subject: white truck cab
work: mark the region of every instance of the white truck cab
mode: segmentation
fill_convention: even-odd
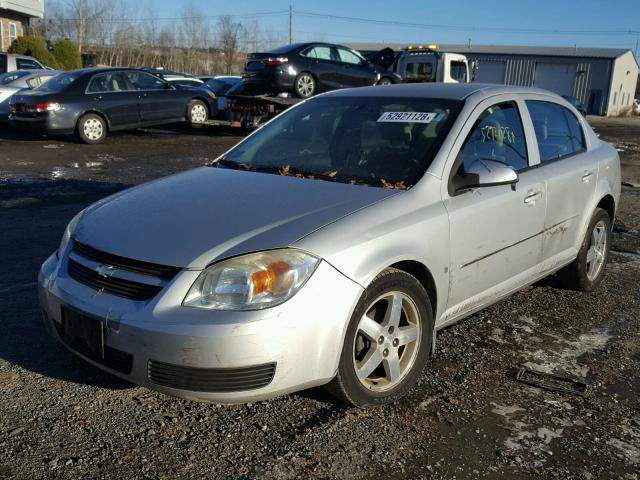
[[[421,44],[416,46],[410,45],[404,49],[397,59],[395,71],[408,83],[436,82],[441,83],[469,83],[472,78],[472,70],[466,57],[460,54],[438,51],[437,46],[432,44],[427,46]]]

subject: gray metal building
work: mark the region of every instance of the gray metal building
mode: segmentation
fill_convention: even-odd
[[[438,50],[464,54],[471,61],[478,61],[478,66],[475,81],[486,83],[494,83],[523,86],[533,86],[550,90],[562,95],[576,97],[584,104],[589,114],[602,115],[618,115],[626,113],[632,107],[638,79],[639,66],[632,52],[625,49],[521,46],[470,45],[449,45],[438,45]],[[353,48],[370,50],[387,46],[400,51],[405,45],[351,44]]]

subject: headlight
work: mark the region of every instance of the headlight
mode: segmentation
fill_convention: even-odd
[[[57,257],[59,260],[62,256],[73,234],[78,223],[84,212],[83,210],[75,215],[68,224],[63,234],[57,253]]]
[[[283,249],[250,254],[230,259],[210,266],[201,273],[189,291],[183,302],[184,306],[208,309],[229,310],[258,310],[281,304],[291,297],[301,288],[317,267],[319,259],[306,253],[292,249]]]

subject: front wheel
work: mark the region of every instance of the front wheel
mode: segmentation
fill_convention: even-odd
[[[193,100],[188,104],[187,115],[187,121],[193,126],[200,126],[204,124],[208,119],[208,110],[204,102],[200,100]]]
[[[107,126],[105,120],[99,115],[90,113],[82,116],[79,120],[77,126],[77,131],[78,135],[83,142],[89,144],[97,144],[103,142],[107,135]]]
[[[294,88],[296,95],[300,98],[308,98],[312,96],[316,93],[317,88],[315,78],[311,74],[306,72],[302,72],[296,77],[295,81]]]
[[[393,83],[391,79],[388,77],[383,77],[378,81],[377,85],[381,86],[385,86],[390,85]]]
[[[576,259],[570,264],[559,271],[558,276],[563,286],[572,290],[590,291],[596,288],[602,280],[606,263],[608,259],[611,240],[612,223],[608,213],[601,208],[597,208],[592,217],[580,250]]]
[[[327,387],[330,392],[342,400],[362,408],[393,402],[404,396],[415,383],[427,363],[433,332],[433,318],[426,291],[416,278],[400,270],[388,269],[376,277],[363,294],[353,314],[348,326],[340,358],[337,375]]]

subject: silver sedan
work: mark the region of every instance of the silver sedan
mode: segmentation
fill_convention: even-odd
[[[566,287],[586,291],[595,289],[602,278],[610,246],[612,223],[621,194],[618,152],[598,138],[582,116],[563,98],[543,90],[473,84],[413,84],[343,90],[315,97],[287,110],[209,165],[120,192],[83,210],[69,223],[57,252],[44,262],[39,277],[39,296],[46,324],[54,336],[82,358],[120,377],[178,397],[226,403],[252,401],[324,384],[342,400],[363,408],[393,401],[407,393],[424,370],[434,349],[437,331],[546,276],[556,274]]]
[[[59,72],[52,70],[35,70],[18,70],[6,73],[0,75],[0,120],[6,119],[9,113],[9,103],[11,96],[23,89],[33,89],[44,83],[58,74]]]

